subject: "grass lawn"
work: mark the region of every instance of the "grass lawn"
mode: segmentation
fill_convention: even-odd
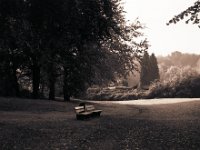
[[[106,150],[151,149],[153,150],[158,149],[193,149],[195,150],[200,148],[200,101],[187,101],[168,104],[148,105],[141,105],[121,103],[112,103],[106,102],[93,104],[96,106],[95,107],[103,110],[101,117],[83,121],[76,120],[74,111],[74,107],[78,105],[78,102],[74,101],[68,103],[45,100],[34,100],[11,98],[4,98],[0,97],[0,149],[5,150],[10,150],[17,149],[21,150],[25,149],[48,150],[73,150],[77,149],[84,150]]]

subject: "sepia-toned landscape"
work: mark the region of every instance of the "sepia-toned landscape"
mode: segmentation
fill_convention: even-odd
[[[199,46],[200,32],[200,0],[193,0],[189,2],[185,0],[169,1],[152,0],[150,1],[138,0],[30,0],[0,0],[0,150],[127,150],[195,150],[200,149],[200,50]]]

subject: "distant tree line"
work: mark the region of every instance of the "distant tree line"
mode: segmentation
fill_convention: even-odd
[[[124,82],[123,86],[118,86],[110,88],[102,88],[104,89],[96,88],[91,88],[87,91],[87,95],[85,99],[100,100],[128,100],[132,99],[157,98],[195,98],[200,97],[200,91],[199,93],[200,85],[200,55],[194,54],[183,53],[176,51],[169,55],[164,57],[159,56],[156,60],[154,54],[150,55],[146,52],[145,52],[140,62],[141,66],[140,74],[138,71],[136,78],[133,74],[129,80],[137,80],[135,85],[130,87],[126,87],[126,82]],[[158,64],[154,62],[158,59]],[[139,81],[139,89],[137,84]],[[140,75],[140,82],[138,77]],[[123,80],[121,81],[127,81]]]
[[[200,94],[198,90],[200,87],[200,75],[199,77],[200,69],[200,55],[194,54],[182,53],[177,51],[172,53],[172,54],[165,57],[158,57],[159,70],[160,74],[160,81],[155,83],[150,86],[148,98],[160,97],[172,97],[170,98],[177,97],[200,97]]]
[[[142,35],[138,30],[143,28],[139,21],[133,24],[127,25],[123,15],[123,8],[120,4],[121,0],[56,0],[0,0],[0,90],[0,95],[7,96],[21,96],[24,89],[32,92],[32,98],[39,98],[44,89],[48,89],[49,93],[49,99],[55,99],[56,84],[60,83],[65,100],[69,100],[71,96],[75,96],[81,93],[91,84],[99,84],[114,80],[116,76],[123,76],[127,75],[129,71],[136,69],[135,59],[140,59],[141,53],[148,48],[148,44],[146,40],[142,41],[138,44],[133,39]]]
[[[158,62],[159,66],[160,78],[162,80],[166,80],[166,77],[169,73],[172,76],[176,76],[173,74],[179,74],[179,71],[174,71],[176,70],[180,70],[185,69],[189,71],[187,72],[193,72],[200,73],[200,55],[196,54],[182,53],[178,51],[174,51],[176,52],[173,52],[169,55],[164,57],[162,56],[157,57]],[[173,73],[174,72],[176,73]]]
[[[190,67],[185,67],[171,66],[171,67],[167,69],[167,71],[162,74],[162,78],[161,78],[160,82],[156,82],[150,86],[149,94],[149,98],[160,97],[172,98],[177,97],[185,97],[195,98],[200,97],[199,89],[200,87],[200,78],[199,73],[192,68]]]
[[[197,67],[198,63],[200,60],[200,55],[196,54],[182,53],[178,51],[174,51],[176,52],[172,52],[170,55],[163,57],[160,56],[156,59],[158,59],[158,63],[161,64],[162,64],[169,67],[172,66],[177,66],[181,67],[185,66],[189,66],[193,68]]]

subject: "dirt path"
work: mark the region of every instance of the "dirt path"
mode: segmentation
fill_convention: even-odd
[[[103,110],[102,117],[84,121],[76,121],[73,108],[78,104],[76,101],[69,103],[58,102],[45,100],[30,100],[9,98],[0,98],[0,149],[21,149],[19,150],[28,149],[56,149],[54,150],[63,149],[71,150],[78,149],[107,150],[148,149],[199,149],[200,145],[200,101],[197,99],[174,99],[174,104],[172,99],[165,100],[169,103],[164,105],[164,100],[135,101],[117,102],[94,102],[96,107]],[[151,106],[149,101],[152,101]]]

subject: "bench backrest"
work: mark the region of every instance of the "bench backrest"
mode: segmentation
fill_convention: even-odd
[[[95,109],[94,105],[85,105],[85,109],[84,110],[84,106],[79,106],[75,107],[75,111],[76,113],[80,113],[86,111],[90,111],[95,110]]]
[[[84,106],[77,106],[76,108],[75,106],[75,111],[76,113],[80,113],[85,111]]]
[[[95,110],[95,109],[94,105],[86,105],[86,110],[89,111]]]

